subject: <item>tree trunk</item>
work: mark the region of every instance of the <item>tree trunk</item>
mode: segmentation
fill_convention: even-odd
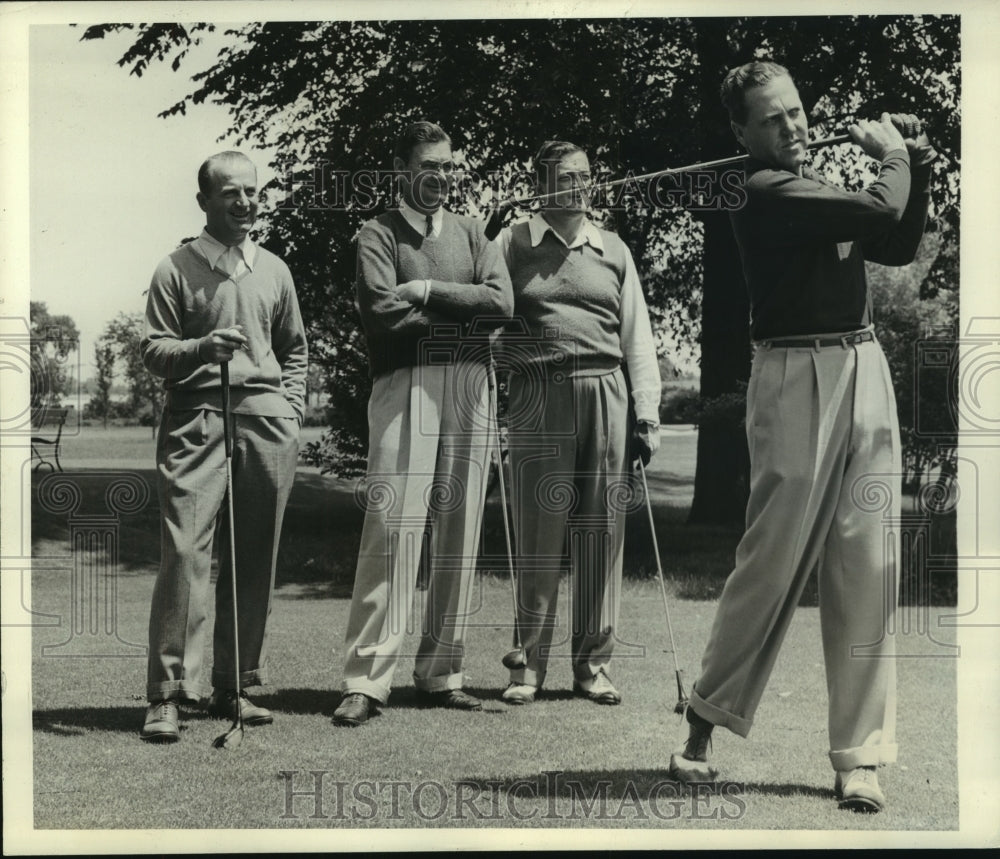
[[[704,215],[704,279],[702,317],[700,394],[704,399],[738,391],[738,382],[748,382],[750,369],[749,302],[738,251],[727,212]],[[743,522],[749,490],[749,458],[744,426],[733,424],[700,426],[698,436],[694,497],[688,521],[693,524],[739,524]]]

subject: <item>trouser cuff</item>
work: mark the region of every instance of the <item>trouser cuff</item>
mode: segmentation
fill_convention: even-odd
[[[839,771],[845,771],[864,766],[878,766],[896,762],[898,749],[897,744],[876,744],[841,750],[829,751],[829,757],[834,770]]]
[[[385,705],[389,699],[390,689],[380,684],[377,684],[365,678],[345,678],[342,685],[343,696],[354,694],[363,694],[375,700],[380,704]]]
[[[543,684],[547,672],[535,670],[528,668],[518,668],[510,671],[510,681],[519,685],[529,685],[540,689]]]
[[[723,727],[742,737],[747,737],[753,724],[753,720],[738,716],[708,702],[699,695],[696,691],[692,691],[690,698],[689,705],[697,715],[717,726]]]
[[[267,679],[267,670],[265,667],[240,672],[240,688],[242,689],[254,686],[266,685]],[[217,670],[213,668],[211,676],[212,684],[215,689],[234,689],[234,671]]]
[[[188,681],[165,681],[167,682],[148,683],[146,689],[147,700],[151,703],[164,700],[177,700],[198,702],[211,696],[212,688],[199,683],[194,685]]]
[[[421,678],[414,674],[413,679],[415,687],[419,690],[432,693],[461,689],[463,685],[464,676],[462,672],[455,673],[428,678]]]

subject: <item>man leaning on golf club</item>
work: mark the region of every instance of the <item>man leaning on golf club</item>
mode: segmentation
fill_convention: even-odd
[[[254,164],[239,152],[222,152],[207,159],[199,169],[197,200],[207,219],[201,236],[174,251],[157,265],[148,294],[145,330],[140,346],[144,366],[165,380],[166,399],[156,444],[157,486],[161,523],[161,560],[151,603],[146,691],[149,704],[140,737],[149,742],[179,741],[178,702],[208,701],[209,713],[232,720],[235,726],[271,723],[272,712],[253,703],[242,689],[266,682],[267,626],[282,517],[295,474],[299,432],[304,409],[307,345],[292,277],[285,263],[248,237],[257,213],[257,176]],[[219,570],[215,594],[214,660],[210,679],[203,670],[213,539],[221,509],[228,500],[228,513],[219,524]],[[217,745],[232,746],[241,734]]]

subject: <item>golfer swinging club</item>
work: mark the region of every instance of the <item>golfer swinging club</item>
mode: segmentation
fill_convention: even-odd
[[[220,363],[229,362],[234,453],[232,461],[238,603],[240,688],[266,683],[266,631],[282,517],[294,478],[305,391],[307,346],[293,281],[286,264],[248,237],[257,212],[255,164],[239,152],[223,152],[207,159],[199,170],[197,200],[207,219],[202,235],[171,253],[157,266],[148,294],[145,333],[140,346],[145,367],[165,380],[166,399],[157,441],[157,484],[161,521],[161,562],[153,593],[150,619],[147,694],[150,704],[140,736],[145,741],[174,742],[180,739],[177,702],[208,699],[210,713],[236,721],[241,709],[243,724],[272,723],[272,713],[235,692],[234,625],[229,541],[221,533],[212,676],[205,677],[203,665],[213,534],[224,503],[227,479]]]
[[[880,164],[877,180],[858,193],[844,193],[804,165],[808,119],[788,70],[772,62],[753,62],[729,71],[720,91],[736,137],[748,151],[745,207],[730,214],[750,294],[752,337],[757,344],[747,396],[746,426],[751,458],[751,487],[744,535],[736,551],[736,566],[726,583],[687,712],[690,733],[684,747],[671,757],[671,774],[683,781],[710,781],[719,773],[708,761],[709,740],[715,724],[746,736],[807,577],[818,565],[820,614],[829,698],[829,757],[835,772],[835,793],[843,809],[877,812],[886,804],[875,769],[896,759],[894,641],[889,632],[898,586],[894,556],[883,547],[883,510],[865,509],[862,489],[867,478],[899,480],[901,457],[895,402],[888,367],[873,333],[864,262],[903,266],[913,260],[924,230],[929,200],[930,165],[936,156],[916,117],[883,115],[879,121],[860,121],[848,128],[853,141]],[[895,486],[888,516],[899,517],[899,486]]]

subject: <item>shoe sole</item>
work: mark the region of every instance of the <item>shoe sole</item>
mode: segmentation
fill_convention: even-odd
[[[574,694],[578,697],[601,705],[610,706],[615,706],[620,704],[622,700],[620,696],[614,696],[607,693],[593,696],[583,691],[576,690]]]
[[[503,702],[509,705],[521,706],[530,704],[534,702],[534,698],[502,698]]]
[[[417,701],[419,707],[426,709],[447,709],[468,712],[477,712],[482,711],[483,707],[481,702],[475,705],[469,706],[459,705],[418,698]]]
[[[718,768],[708,766],[705,772],[700,772],[686,771],[680,768],[676,764],[676,757],[672,755],[669,768],[669,775],[677,781],[685,784],[692,783],[712,783],[716,781],[720,772]]]
[[[244,717],[242,721],[245,726],[258,726],[270,724],[274,722],[273,714],[261,717]],[[218,709],[209,709],[208,712],[210,716],[235,722],[236,718],[235,714]]]
[[[842,799],[838,804],[838,808],[842,810],[848,810],[857,813],[865,813],[872,814],[881,812],[885,807],[875,800],[863,797],[853,797]]]
[[[367,718],[363,719],[358,719],[340,718],[334,717],[332,721],[334,725],[344,727],[358,727],[368,721]]]
[[[145,742],[149,743],[168,744],[180,741],[179,733],[165,732],[146,735],[140,733],[140,739]]]

